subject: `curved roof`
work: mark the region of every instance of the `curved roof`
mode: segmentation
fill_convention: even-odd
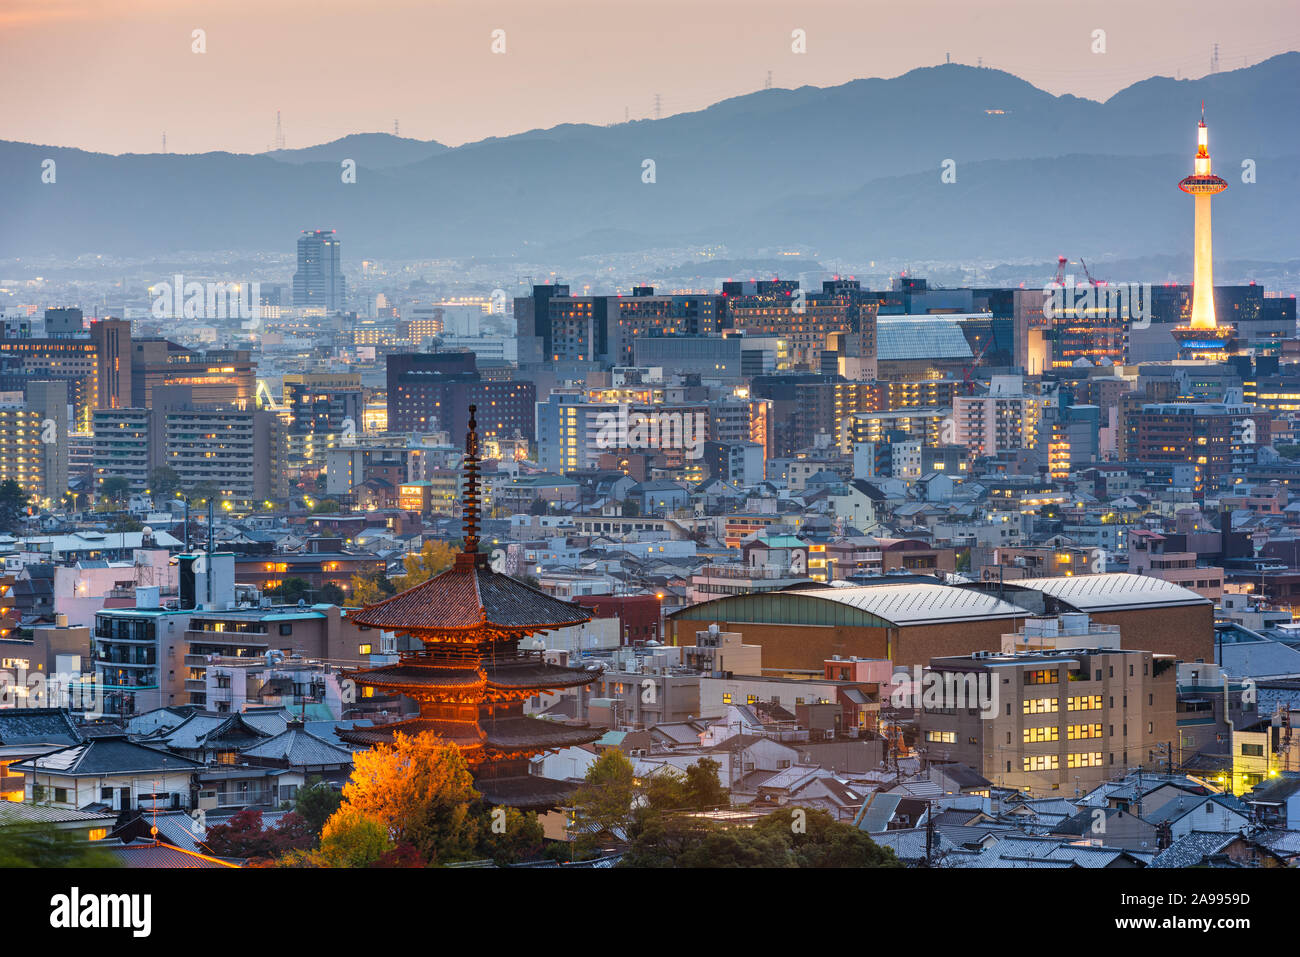
[[[990,595],[937,583],[899,583],[845,588],[790,590],[787,594],[808,595],[838,602],[869,613],[897,625],[911,625],[959,620],[982,620],[1025,616],[1029,613],[1019,606]]]
[[[1132,610],[1136,609],[1211,604],[1208,599],[1189,589],[1154,577],[1122,573],[1106,573],[1091,575],[1020,579],[1009,584],[1038,591],[1058,599],[1083,612]]]
[[[583,623],[591,619],[579,606],[558,599],[486,567],[486,556],[461,553],[453,567],[419,585],[348,615],[357,624],[393,630],[465,631],[489,625],[500,629],[526,632]]]
[[[846,587],[812,587],[724,597],[689,607],[670,616],[680,620],[723,620],[739,623],[789,623],[883,627],[1027,617],[1031,613],[1019,606],[982,592],[936,583],[882,582],[878,584]]]

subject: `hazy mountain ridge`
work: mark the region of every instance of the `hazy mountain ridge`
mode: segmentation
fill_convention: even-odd
[[[1200,99],[1205,98],[1216,169],[1231,187],[1215,204],[1216,247],[1226,256],[1295,259],[1300,127],[1276,118],[1300,115],[1300,53],[1290,53],[1245,69],[1187,81],[1152,77],[1102,102],[1048,94],[1005,72],[954,65],[918,69],[895,79],[865,79],[826,89],[770,90],[733,98],[694,113],[612,126],[566,125],[454,147],[374,133],[278,154],[111,155],[0,141],[0,256],[113,251],[135,255],[206,249],[290,249],[299,228],[338,228],[347,255],[398,256],[501,254],[538,247],[567,255],[597,254],[613,235],[622,249],[723,242],[740,252],[800,243],[832,256],[1043,257],[1060,248],[1093,256],[1180,252],[1190,241],[1191,203],[1175,186],[1190,169]],[[57,183],[41,183],[41,161],[49,156],[57,162]],[[1241,162],[1248,157],[1258,164],[1256,184],[1241,183]],[[357,160],[357,183],[341,183],[341,159]],[[956,162],[956,183],[940,182],[941,163]],[[655,160],[656,183],[641,182],[644,159]]]

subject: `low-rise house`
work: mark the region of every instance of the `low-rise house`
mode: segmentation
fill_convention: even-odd
[[[79,809],[94,805],[118,811],[136,809],[188,808],[192,806],[193,778],[203,765],[184,757],[132,742],[123,734],[95,738],[17,763],[15,767],[26,776],[25,801],[47,803],[62,808]]]

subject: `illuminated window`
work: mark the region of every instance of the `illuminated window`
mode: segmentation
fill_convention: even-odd
[[[926,742],[951,744],[955,744],[956,740],[956,733],[953,731],[927,731],[926,736]]]
[[[1059,729],[1054,726],[1049,727],[1029,728],[1023,729],[1023,743],[1034,743],[1059,740]]]
[[[1070,725],[1067,728],[1067,739],[1071,740],[1093,738],[1098,738],[1102,736],[1102,726],[1099,722],[1092,724]]]
[[[364,655],[368,655],[372,654],[372,645],[368,643],[359,645],[359,654]]]
[[[1022,702],[1024,714],[1033,714],[1056,713],[1058,710],[1058,699],[1054,698],[1038,698],[1036,699],[1026,699]]]
[[[1048,669],[1031,671],[1025,673],[1025,684],[1029,685],[1050,684],[1055,684],[1059,682],[1058,669]]]
[[[1084,753],[1071,753],[1067,755],[1067,768],[1101,767],[1102,763],[1102,752],[1086,752]]]
[[[1023,757],[1023,771],[1034,771],[1055,770],[1059,769],[1059,756],[1055,755],[1035,755]]]

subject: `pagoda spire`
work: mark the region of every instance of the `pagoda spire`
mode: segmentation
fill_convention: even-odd
[[[476,415],[476,406],[471,404],[468,408],[469,416],[465,447],[464,467],[465,475],[465,488],[462,505],[463,513],[464,539],[463,554],[477,556],[479,543],[479,454]]]

